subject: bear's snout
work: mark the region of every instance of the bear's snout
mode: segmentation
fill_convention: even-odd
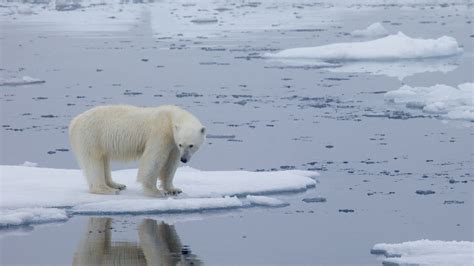
[[[187,163],[188,161],[188,159],[184,158],[182,158],[180,159],[182,163]]]

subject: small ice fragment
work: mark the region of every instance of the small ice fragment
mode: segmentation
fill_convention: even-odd
[[[377,22],[372,24],[365,29],[352,31],[351,34],[354,37],[380,37],[387,36],[389,33],[383,26],[382,24]]]
[[[474,121],[474,83],[464,83],[455,87],[439,84],[429,87],[412,87],[405,85],[396,90],[385,93],[385,100],[397,104],[403,104],[408,108],[415,109],[413,108],[420,109],[426,113],[441,115],[443,118],[461,120],[465,120]]]
[[[237,136],[233,135],[216,135],[208,134],[206,137],[210,139],[233,139]]]
[[[448,200],[444,201],[444,204],[464,204],[464,201],[452,200]]]
[[[264,206],[273,207],[281,207],[289,205],[289,204],[278,199],[270,197],[264,196],[260,196],[248,195],[246,198],[249,202],[250,203],[254,205]]]
[[[321,197],[315,197],[311,198],[305,198],[301,201],[303,201],[307,203],[320,203],[328,201],[325,199],[327,198]]]
[[[20,78],[19,77],[5,78],[1,78],[0,76],[0,86],[15,86],[28,85],[45,83],[45,81],[43,80],[38,79],[30,77],[31,76],[24,76]]]
[[[431,190],[416,190],[416,194],[423,195],[435,194],[435,191]]]
[[[474,247],[474,242],[468,241],[450,241],[428,240],[425,239],[421,240],[411,241],[395,244],[390,244],[382,243],[374,245],[370,252],[377,255],[384,255],[383,264],[386,265],[432,265],[439,266],[444,265],[457,266],[472,265],[472,259]]]
[[[354,212],[354,210],[352,209],[339,209],[339,212],[350,213]]]
[[[26,161],[22,164],[21,165],[21,166],[32,167],[37,167],[38,165],[38,163],[30,162],[31,161]]]
[[[215,18],[198,18],[191,20],[192,23],[199,24],[207,24],[216,23],[219,21]]]
[[[19,209],[8,209],[0,210],[0,228],[5,227],[22,225],[29,224],[41,223],[59,221],[64,221],[68,219],[65,209],[49,208],[21,208]]]

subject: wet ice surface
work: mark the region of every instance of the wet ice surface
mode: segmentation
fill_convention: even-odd
[[[33,77],[46,82],[41,84],[0,87],[2,144],[1,164],[18,165],[30,160],[42,167],[77,168],[67,140],[67,125],[73,116],[95,105],[122,103],[146,106],[175,103],[195,113],[209,129],[210,138],[191,162],[191,166],[205,170],[237,170],[308,169],[322,172],[315,189],[303,193],[274,196],[290,206],[279,208],[259,208],[188,215],[139,217],[125,216],[113,217],[111,233],[113,241],[131,243],[139,254],[144,254],[139,235],[145,217],[172,224],[184,247],[206,264],[221,264],[225,262],[283,264],[308,263],[381,265],[381,261],[369,253],[375,243],[398,243],[420,239],[473,241],[472,121],[457,121],[385,101],[384,94],[407,85],[413,88],[443,84],[453,87],[472,81],[473,50],[472,5],[453,3],[386,5],[348,4],[343,7],[332,4],[303,1],[293,4],[275,1],[229,5],[224,2],[195,4],[181,2],[98,7],[112,12],[104,14],[92,8],[68,14],[74,17],[85,13],[96,19],[64,20],[65,12],[47,18],[27,15],[39,7],[16,11],[2,8],[2,20],[2,56],[1,77]],[[303,62],[290,64],[263,59],[262,55],[296,47],[311,47],[335,43],[371,40],[349,36],[354,30],[363,29],[378,21],[392,34],[401,31],[413,38],[435,39],[445,35],[455,38],[464,51],[460,57],[398,62],[355,62],[332,66]],[[38,226],[33,230],[28,226],[2,233],[2,263],[71,263],[79,256],[85,234],[91,231],[89,217],[74,217],[65,223]],[[304,198],[326,197],[324,203],[305,203]],[[31,256],[19,256],[20,250],[30,250]],[[116,164],[115,169],[128,168],[132,165]],[[435,191],[424,196],[415,191]]]
[[[473,255],[474,246],[474,242],[464,241],[441,241],[419,240],[417,241],[413,241],[394,244],[385,244],[387,243],[376,244],[371,251],[372,254],[380,254],[387,257],[383,262],[389,265],[393,264],[410,265],[431,265],[435,266],[448,265],[456,266],[471,265],[474,259]]]

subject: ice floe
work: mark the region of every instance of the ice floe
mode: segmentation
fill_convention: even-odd
[[[49,211],[59,208],[65,208],[68,214],[89,214],[93,213],[104,214],[133,214],[199,211],[213,209],[225,209],[243,207],[254,205],[278,206],[283,205],[281,201],[267,197],[252,196],[245,199],[239,197],[251,194],[259,194],[298,191],[303,191],[314,186],[316,182],[313,177],[317,176],[318,172],[294,170],[269,172],[227,171],[201,171],[187,167],[179,168],[175,178],[175,185],[183,190],[183,194],[176,197],[164,198],[151,198],[143,195],[140,185],[136,182],[137,169],[113,171],[112,176],[116,181],[127,185],[127,189],[118,195],[98,195],[89,193],[84,179],[80,170],[70,169],[54,169],[25,166],[0,166],[0,182],[2,186],[2,195],[0,203],[0,210],[8,210],[8,215],[14,215],[16,209],[22,214],[24,208],[38,208],[38,213],[42,210]]]
[[[280,207],[289,205],[289,204],[285,202],[278,199],[266,196],[261,196],[250,195],[246,196],[246,198],[249,203],[253,205],[263,206],[274,207]]]
[[[235,196],[231,197],[227,196],[226,197],[216,198],[179,198],[175,199],[171,198],[161,199],[140,199],[118,200],[114,200],[83,204],[78,205],[72,208],[72,213],[75,214],[131,214],[166,213],[187,212],[209,210],[228,209],[242,207],[244,203]]]
[[[452,37],[444,36],[437,39],[430,39],[412,38],[400,32],[397,34],[374,40],[362,42],[358,42],[338,43],[313,47],[307,47],[287,49],[276,53],[266,53],[264,57],[271,58],[296,59],[315,59],[325,61],[333,61],[337,62],[361,60],[382,61],[431,58],[453,56],[462,53],[463,49],[459,47],[458,42]]]
[[[423,112],[440,115],[442,118],[474,121],[474,83],[464,83],[455,87],[439,84],[429,87],[412,87],[405,85],[396,90],[385,93],[385,99],[390,102],[404,105],[408,108],[414,108],[421,109]]]
[[[377,37],[381,37],[389,35],[389,33],[387,29],[385,29],[381,23],[377,22],[372,24],[365,29],[359,30],[355,30],[351,32],[351,36],[356,37],[370,37],[374,38]]]
[[[466,241],[446,241],[418,240],[394,244],[389,244],[383,243],[374,245],[371,251],[372,254],[379,254],[387,256],[383,260],[384,265],[410,265],[455,266],[473,265],[474,257],[474,242]]]
[[[28,76],[22,76],[24,77],[19,77],[1,78],[0,76],[0,86],[15,86],[28,85],[45,83],[45,81],[40,79],[35,78]]]
[[[22,208],[18,209],[0,209],[0,228],[13,226],[51,222],[63,221],[68,219],[68,215],[64,209],[52,208]]]

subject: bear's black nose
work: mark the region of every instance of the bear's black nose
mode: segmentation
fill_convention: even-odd
[[[181,162],[183,163],[187,163],[188,160],[185,158],[181,158]]]

